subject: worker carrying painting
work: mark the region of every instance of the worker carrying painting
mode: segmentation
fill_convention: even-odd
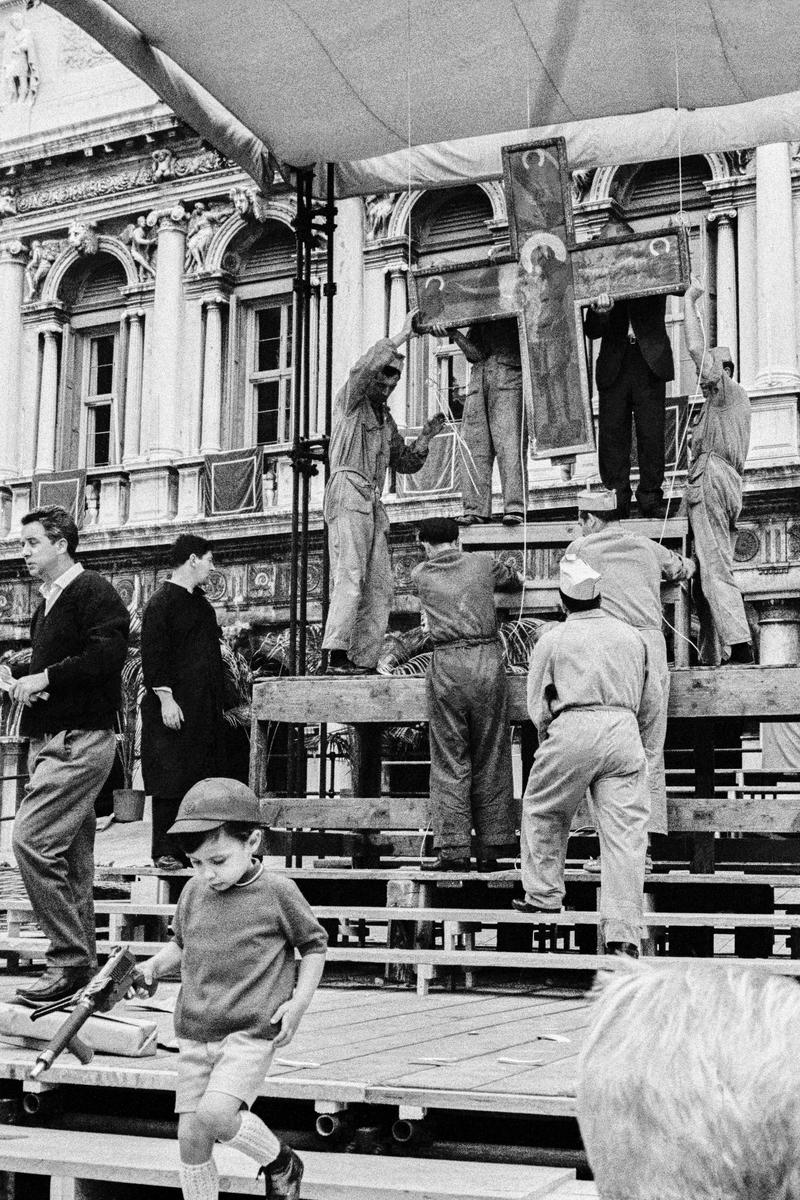
[[[734,365],[729,347],[717,346],[706,351],[696,304],[704,289],[695,277],[686,295],[684,318],[685,344],[698,369],[700,386],[705,399],[700,415],[691,430],[691,461],[688,474],[686,500],[699,572],[695,596],[700,624],[700,661],[708,665],[753,663],[751,635],[741,594],[733,579],[733,555],[737,520],[742,506],[742,483],[750,436],[751,407],[747,391],[733,380]]]
[[[386,404],[400,377],[404,360],[398,349],[413,335],[416,310],[412,311],[395,337],[381,339],[357,361],[337,397],[333,414],[330,447],[330,477],[325,491],[324,514],[328,529],[331,578],[331,596],[322,649],[329,650],[328,673],[346,675],[368,674],[375,670],[387,625],[393,593],[391,562],[387,536],[389,523],[381,498],[388,468],[403,473],[418,472],[427,458],[430,441],[441,430],[446,418],[439,412],[430,417],[413,443],[406,445]]]
[[[592,303],[584,320],[584,331],[588,337],[601,340],[595,373],[599,402],[598,431],[598,459],[600,475],[605,486],[616,491],[620,513],[623,518],[630,515],[632,420],[635,424],[639,477],[636,495],[642,517],[658,515],[663,503],[663,484],[665,461],[665,406],[666,382],[674,378],[674,361],[665,323],[666,296],[654,295],[616,302],[608,293],[601,293]],[[627,222],[613,219],[604,225],[598,236],[603,238],[635,233]]]
[[[521,840],[522,872],[525,899],[512,902],[519,912],[559,912],[563,901],[565,857],[571,822],[588,788],[592,797],[601,848],[600,932],[608,952],[639,956],[649,801],[646,780],[646,761],[641,734],[649,726],[660,703],[660,689],[645,642],[638,631],[601,608],[601,575],[579,557],[565,554],[560,567],[560,599],[568,619],[542,632],[531,657],[527,691],[528,710],[540,739],[523,800]]]
[[[577,496],[581,536],[570,544],[566,554],[580,557],[602,576],[602,609],[637,629],[648,647],[651,669],[658,682],[659,703],[642,735],[647,760],[650,803],[649,834],[667,834],[667,807],[664,756],[669,690],[669,675],[666,643],[663,632],[660,587],[662,581],[688,580],[695,574],[695,563],[649,538],[629,531],[622,526],[616,493],[606,489],[584,490]],[[596,860],[590,860],[586,869],[600,869]]]
[[[471,830],[475,828],[477,870],[496,870],[498,854],[517,855],[517,815],[514,801],[507,679],[497,628],[494,591],[520,591],[525,582],[513,566],[499,561],[488,553],[463,553],[458,546],[459,527],[455,520],[434,518],[419,522],[418,536],[427,558],[412,571],[412,587],[418,596],[434,647],[427,680],[431,766],[430,785],[438,858],[423,869],[449,871],[470,869]]]
[[[441,337],[451,336],[471,365],[470,379],[461,425],[463,441],[461,475],[463,514],[460,523],[466,525],[489,522],[492,511],[492,476],[495,457],[499,468],[504,507],[503,524],[514,526],[523,522],[527,506],[527,433],[524,420],[523,391],[518,322],[512,318],[472,325],[465,334],[458,329],[450,331],[441,326],[431,326],[431,332]]]

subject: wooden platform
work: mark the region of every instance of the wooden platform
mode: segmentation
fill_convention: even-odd
[[[253,720],[312,724],[322,722],[401,724],[428,720],[424,678],[373,675],[353,678],[318,676],[259,680],[253,687]],[[757,713],[761,719],[784,720],[800,716],[800,667],[697,667],[671,670],[669,716],[675,718],[747,717]],[[510,719],[515,722],[529,721],[526,704],[526,675],[509,676]]]
[[[580,994],[572,998],[518,991],[512,994],[434,994],[422,998],[405,991],[321,987],[293,1043],[278,1055],[260,1093],[269,1098],[475,1111],[553,1115],[574,1115],[576,1058],[589,1020],[589,1002]],[[160,1027],[158,1056],[140,1060],[97,1055],[89,1066],[81,1066],[70,1054],[63,1054],[43,1079],[49,1083],[167,1091],[174,1090],[176,1053],[163,1047],[172,1040],[172,1014],[126,1004],[115,1011],[157,1018]],[[35,1053],[0,1043],[0,1079],[25,1081]],[[174,999],[178,986],[164,983],[154,1001],[161,1005]],[[17,981],[6,975],[0,987],[0,1000],[11,1000]]]

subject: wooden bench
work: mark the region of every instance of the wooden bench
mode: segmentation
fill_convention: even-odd
[[[302,1155],[305,1171],[301,1190],[302,1200],[341,1200],[356,1195],[366,1200],[536,1200],[544,1196],[567,1200],[575,1195],[575,1172],[571,1169],[400,1157],[383,1157],[303,1151]],[[107,1193],[100,1184],[125,1183],[144,1187],[179,1188],[179,1151],[174,1140],[5,1125],[0,1133],[0,1172],[51,1176],[50,1200],[100,1200]],[[256,1179],[257,1165],[236,1151],[217,1144],[214,1155],[220,1173],[220,1191],[243,1195],[264,1195],[264,1179]],[[21,1198],[25,1195],[18,1184],[15,1194]]]

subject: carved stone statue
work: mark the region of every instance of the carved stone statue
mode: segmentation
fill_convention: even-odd
[[[268,200],[258,188],[253,187],[235,186],[229,194],[234,210],[243,217],[251,217],[260,223],[267,219]]]
[[[185,269],[187,273],[196,274],[206,270],[206,255],[214,235],[216,225],[232,213],[233,209],[227,206],[215,206],[210,209],[202,202],[196,202],[189,217],[187,235]]]
[[[151,158],[153,165],[153,180],[156,181],[175,177],[175,156],[172,149],[165,147],[161,147],[151,151]]]
[[[12,216],[17,214],[18,210],[16,194],[10,186],[5,186],[0,191],[0,217]]]
[[[75,220],[70,224],[68,231],[68,244],[82,254],[97,254],[99,247],[99,239],[94,222]]]
[[[26,302],[37,300],[40,296],[44,282],[60,250],[60,245],[57,241],[49,240],[44,241],[32,240],[29,260],[25,270],[27,289]]]
[[[367,230],[370,238],[377,239],[386,235],[390,219],[399,193],[368,194],[364,199]]]
[[[573,199],[577,203],[581,202],[587,195],[590,189],[594,174],[594,169],[576,169],[571,172],[571,179]]]
[[[123,234],[123,240],[130,245],[131,255],[137,266],[138,276],[140,283],[146,282],[147,276],[154,277],[155,271],[151,260],[158,237],[148,233],[147,221],[145,215],[140,215],[135,224],[129,224]]]
[[[3,60],[3,72],[6,91],[12,103],[27,103],[32,105],[36,98],[40,81],[37,53],[32,32],[25,24],[21,14],[15,13],[10,18],[10,31],[7,37]]]

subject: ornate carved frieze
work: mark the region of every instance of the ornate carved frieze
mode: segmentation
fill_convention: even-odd
[[[126,168],[96,168],[91,173],[83,172],[71,179],[57,182],[49,186],[35,187],[20,194],[17,200],[17,212],[21,214],[41,211],[72,204],[101,199],[122,193],[152,186],[162,180],[177,178],[186,178],[230,169],[231,163],[216,151],[206,149],[179,158],[171,148],[161,148],[151,153],[151,160],[157,155],[165,156],[157,161],[132,160]]]

